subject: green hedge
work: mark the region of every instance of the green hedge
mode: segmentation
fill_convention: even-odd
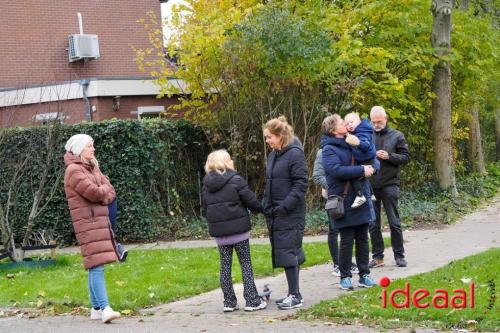
[[[58,177],[64,174],[63,158],[65,141],[72,135],[78,133],[85,133],[93,136],[96,149],[96,156],[104,173],[109,177],[117,192],[119,211],[119,233],[122,241],[149,241],[173,237],[180,228],[183,220],[176,217],[199,213],[199,181],[203,174],[202,167],[207,151],[207,147],[202,130],[188,121],[150,120],[139,121],[129,120],[112,120],[95,123],[82,123],[77,125],[52,127],[56,142],[54,158],[50,161],[50,175],[48,187],[52,187]],[[47,155],[47,127],[11,129],[5,132],[0,143],[0,201],[5,204],[12,176],[26,156],[28,156],[26,167],[22,173],[21,180],[14,186],[16,195],[11,206],[12,211],[10,215],[16,239],[20,242],[33,199],[33,193],[38,185]],[[36,218],[35,231],[45,230],[47,238],[53,237],[61,244],[72,244],[75,240],[63,187],[63,180],[62,177],[51,200],[43,200],[42,205],[48,201],[47,208]]]

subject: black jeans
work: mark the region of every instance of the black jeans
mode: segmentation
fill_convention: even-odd
[[[353,244],[355,244],[355,253],[356,261],[360,276],[371,274],[368,266],[369,260],[368,228],[368,224],[364,224],[359,226],[347,227],[339,229],[340,235],[340,262],[339,266],[340,268],[341,278],[352,277],[351,270],[352,256]]]
[[[370,225],[370,235],[372,246],[372,255],[374,259],[384,259],[384,246],[381,228],[381,204],[383,203],[390,227],[391,237],[391,243],[395,258],[404,258],[403,236],[398,209],[398,203],[400,195],[399,186],[395,185],[391,185],[378,189],[374,189],[374,193],[377,200],[374,203],[375,212],[376,216],[376,220],[374,224]]]
[[[334,265],[339,265],[339,255],[338,240],[339,230],[332,227],[332,222],[329,218],[328,224],[329,223],[328,241],[328,245],[332,260]]]

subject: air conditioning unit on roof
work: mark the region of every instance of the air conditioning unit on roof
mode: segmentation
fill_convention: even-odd
[[[73,62],[82,59],[96,59],[100,57],[98,38],[98,35],[80,34],[69,35],[69,45],[68,49],[69,57],[69,62]]]

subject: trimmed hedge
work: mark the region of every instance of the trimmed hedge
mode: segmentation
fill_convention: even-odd
[[[63,160],[64,146],[68,138],[74,134],[85,133],[93,137],[96,150],[96,155],[103,173],[109,177],[117,192],[119,211],[119,233],[121,241],[149,241],[174,237],[183,220],[176,217],[200,213],[200,179],[203,175],[202,167],[208,149],[202,129],[189,122],[153,119],[140,121],[132,120],[114,120],[95,123],[84,123],[68,126],[64,125],[53,127],[56,140],[56,153],[50,163],[49,189],[61,176],[54,195],[40,215],[36,219],[34,231],[45,230],[47,236],[55,238],[59,244],[73,244],[75,240],[63,187],[63,177],[65,168]],[[19,163],[28,155],[27,164],[21,180],[15,187],[16,196],[12,206],[11,218],[16,240],[20,242],[33,201],[33,193],[38,185],[47,155],[47,127],[7,129],[0,145],[0,201],[5,204],[10,181],[14,172],[19,169]]]

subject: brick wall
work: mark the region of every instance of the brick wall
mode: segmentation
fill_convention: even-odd
[[[8,1],[0,1],[0,88],[13,87],[94,77],[130,77],[145,76],[137,68],[134,61],[135,55],[130,45],[144,49],[150,45],[142,25],[135,22],[140,18],[145,18],[147,11],[154,10],[160,18],[160,2],[156,0],[144,0],[124,1],[120,0],[64,1],[42,0]],[[84,34],[98,34],[101,58],[86,62],[81,61],[68,63],[68,35],[80,33],[76,12],[81,12],[83,19]]]
[[[56,112],[62,112],[68,117],[65,121],[65,123],[76,123],[85,119],[85,101],[82,99],[77,99],[75,100],[70,100],[58,102],[22,105],[0,108],[0,127],[29,126],[35,124],[34,119],[37,114]]]
[[[58,102],[33,104],[18,106],[0,108],[0,127],[29,126],[36,124],[34,121],[36,114],[55,112],[62,112],[67,117],[64,123],[69,124],[77,123],[85,120],[85,115],[86,105],[84,99],[77,99]],[[139,106],[164,106],[166,111],[169,112],[168,118],[177,119],[182,117],[183,113],[180,111],[169,111],[168,107],[178,102],[176,98],[167,98],[157,99],[153,96],[126,96],[120,98],[120,108],[116,111],[112,109],[113,98],[109,97],[89,98],[91,105],[95,106],[95,112],[92,112],[92,121],[98,121],[115,118],[122,119],[126,119],[130,118],[137,119],[137,114],[131,112],[136,111]]]

